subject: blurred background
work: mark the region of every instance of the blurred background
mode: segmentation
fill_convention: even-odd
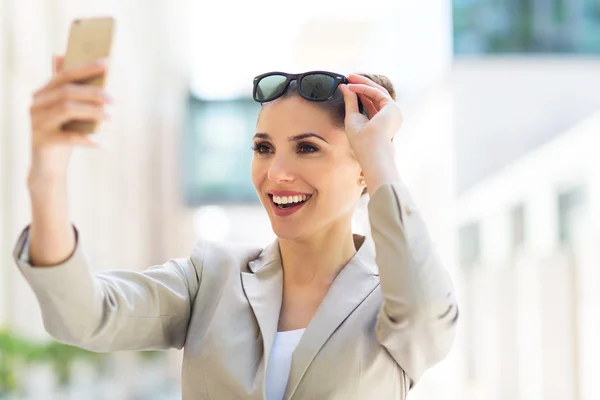
[[[107,146],[101,151],[77,150],[71,165],[69,194],[73,220],[80,230],[83,244],[97,271],[115,268],[140,270],[173,257],[187,257],[198,236],[267,245],[273,238],[269,222],[255,196],[250,181],[251,138],[258,108],[250,99],[252,77],[272,69],[293,72],[322,69],[344,73],[364,71],[388,75],[396,86],[406,122],[396,142],[399,170],[418,204],[456,285],[462,309],[459,334],[451,355],[422,379],[409,397],[415,400],[595,400],[600,398],[596,375],[600,367],[600,156],[600,0],[371,0],[367,2],[306,0],[290,7],[275,1],[164,1],[0,0],[0,399],[178,399],[181,352],[122,353],[98,356],[57,344],[45,334],[36,300],[12,261],[12,247],[31,216],[25,183],[30,159],[30,130],[28,112],[32,93],[51,77],[51,55],[65,50],[70,20],[79,17],[112,15],[118,20],[107,87],[116,99],[113,121],[103,125],[100,133]],[[366,229],[364,212],[357,212],[356,230]]]

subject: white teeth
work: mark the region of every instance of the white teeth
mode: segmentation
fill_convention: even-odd
[[[296,195],[294,196],[273,196],[273,199],[274,203],[279,204],[285,204],[298,203],[303,202],[307,200],[309,196],[305,195]]]

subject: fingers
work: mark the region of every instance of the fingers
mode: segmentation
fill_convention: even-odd
[[[54,55],[52,59],[53,67],[53,76],[54,76],[59,72],[62,70],[63,60],[64,62],[64,57],[59,55]]]
[[[357,94],[350,90],[347,85],[343,84],[344,85],[340,85],[340,89],[344,97],[346,116],[348,116],[354,113],[359,113],[358,100]]]
[[[363,94],[359,94],[358,96],[366,111],[369,116],[369,118],[373,118],[373,117],[379,110],[373,103],[371,100],[364,95]]]
[[[105,104],[114,102],[106,93],[103,88],[85,84],[88,79],[100,76],[106,73],[107,68],[105,60],[101,60],[82,66],[64,69],[64,58],[60,56],[53,56],[53,77],[48,83],[34,94],[30,111],[32,134],[32,148],[39,150],[43,149],[79,147],[97,148],[102,147],[95,136],[73,130],[77,128],[65,124],[74,121],[83,121],[97,123],[103,120],[111,119],[105,108]],[[52,151],[59,159],[70,152],[60,151],[56,152]]]
[[[44,108],[51,107],[60,102],[72,101],[81,102],[87,102],[97,104],[111,103],[114,100],[102,89],[94,86],[73,84],[68,84],[50,91],[44,91],[34,95],[34,100],[32,104],[32,110],[42,109]]]
[[[384,87],[380,85],[368,78],[361,75],[354,74],[350,74],[348,77],[349,82],[352,84],[363,84],[377,88],[383,91],[384,93],[389,94],[389,92]]]
[[[34,130],[53,131],[60,131],[63,124],[72,120],[91,121],[97,121],[110,119],[110,115],[107,113],[102,105],[95,105],[88,103],[77,102],[71,101],[67,101],[56,105],[45,110],[37,115],[33,127]]]
[[[96,77],[106,73],[107,66],[105,60],[101,59],[89,64],[80,67],[70,68],[60,70],[46,86],[36,93],[50,90],[68,83],[73,83]]]
[[[67,132],[60,132],[53,138],[54,143],[61,144],[91,148],[98,148],[102,147],[102,142],[93,138],[89,135],[82,134],[79,132],[65,131]]]
[[[376,87],[364,84],[349,84],[348,87],[351,91],[359,95],[361,94],[370,99],[376,107],[381,108],[386,104],[393,101],[388,92],[380,89]]]

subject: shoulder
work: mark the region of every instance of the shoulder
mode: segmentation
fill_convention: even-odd
[[[249,262],[257,259],[264,250],[264,247],[229,241],[215,241],[203,239],[198,239],[191,252],[190,260],[196,269],[230,269],[239,271],[243,271],[247,270]]]

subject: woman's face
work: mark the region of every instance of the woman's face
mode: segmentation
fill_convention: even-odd
[[[297,95],[264,105],[259,115],[254,143],[255,152],[252,164],[252,180],[260,199],[268,214],[275,234],[282,239],[305,239],[318,232],[326,234],[337,226],[349,225],[363,187],[359,185],[361,169],[353,155],[344,130],[334,126],[328,114]]]

